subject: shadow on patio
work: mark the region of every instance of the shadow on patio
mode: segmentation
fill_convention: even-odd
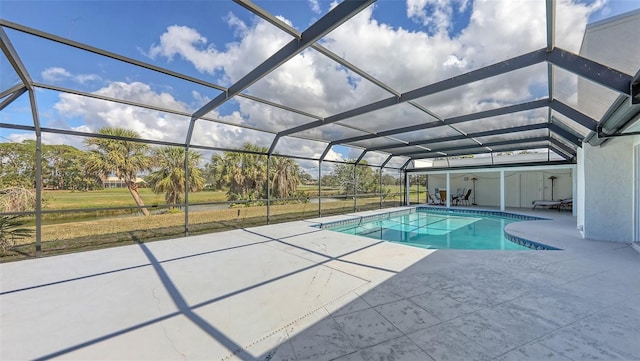
[[[2,288],[0,294],[2,320],[1,355],[3,359],[44,359],[58,357],[77,359],[120,359],[369,360],[384,355],[393,359],[529,359],[640,358],[640,350],[634,340],[640,329],[640,280],[629,275],[637,274],[640,258],[628,245],[569,239],[555,241],[573,243],[563,251],[436,251],[413,248],[310,228],[308,221],[282,224],[1,265]],[[523,223],[521,231],[540,228]]]

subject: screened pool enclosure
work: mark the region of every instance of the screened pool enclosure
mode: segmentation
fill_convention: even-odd
[[[32,190],[34,199],[22,207],[1,209],[0,216],[17,217],[33,232],[11,247],[17,252],[36,257],[47,251],[65,251],[110,245],[358,211],[427,202],[425,190],[438,186],[455,189],[457,176],[469,188],[478,189],[474,204],[489,206],[505,205],[485,196],[500,187],[499,179],[518,179],[518,188],[509,195],[516,206],[525,207],[539,195],[526,195],[527,179],[545,182],[544,197],[570,196],[575,186],[575,169],[581,146],[596,146],[618,136],[638,134],[640,57],[637,36],[611,35],[610,41],[621,44],[614,66],[582,39],[586,29],[606,21],[629,22],[628,28],[637,30],[639,9],[587,25],[598,6],[551,0],[519,3],[519,17],[509,16],[510,1],[448,5],[464,22],[441,25],[427,9],[409,16],[404,2],[344,1],[334,6],[258,1],[237,0],[233,2],[120,2],[119,18],[103,9],[105,3],[32,2],[34,13],[68,6],[68,16],[43,23],[31,22],[17,3],[4,4],[0,20],[0,132],[1,192],[17,188]],[[155,37],[136,28],[137,18],[154,16],[143,9],[152,5],[168,18],[154,19]],[[503,27],[493,28],[479,17],[484,14]],[[128,170],[113,165],[121,160]]]

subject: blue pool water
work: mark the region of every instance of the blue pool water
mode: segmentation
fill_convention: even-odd
[[[337,226],[322,227],[340,232],[431,249],[463,249],[486,250],[531,250],[531,248],[524,247],[505,238],[504,227],[508,224],[520,220],[514,218],[492,215],[456,213],[420,211],[413,213],[395,216],[384,217],[363,222],[353,222]]]

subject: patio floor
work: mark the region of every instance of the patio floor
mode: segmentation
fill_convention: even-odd
[[[297,360],[640,360],[640,255],[630,245],[580,239],[574,217],[565,212],[537,210],[533,214],[547,216],[553,220],[520,222],[506,226],[512,234],[557,247],[562,251],[494,251],[426,250],[311,228],[315,220],[287,223],[12,263],[0,264],[0,359],[153,360],[160,359]]]

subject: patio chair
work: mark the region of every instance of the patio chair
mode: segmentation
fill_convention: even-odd
[[[466,203],[466,205],[470,205],[469,200],[470,195],[472,191],[472,189],[468,189],[465,194],[458,196],[455,200],[456,204],[462,203]]]
[[[463,197],[465,193],[465,188],[457,188],[456,193],[451,195],[451,201],[457,203],[457,199],[460,197]]]
[[[572,207],[572,197],[568,197],[560,200],[551,201],[543,200],[536,200],[532,202],[533,206],[532,210],[535,210],[538,206],[542,207],[546,207],[550,209],[556,209],[560,210],[561,206],[566,206],[570,203]]]
[[[428,192],[427,191],[428,200],[428,204],[438,204],[440,203],[432,193]]]
[[[441,189],[439,191],[439,198],[441,202],[441,205],[446,205],[447,201],[447,190]]]
[[[439,205],[442,205],[444,202],[443,198],[441,197],[441,193],[438,187],[437,189],[436,187],[435,192],[435,197]]]
[[[561,200],[561,202],[558,206],[558,210],[566,209],[571,210],[573,209],[573,201],[572,197],[567,198],[563,199],[565,200]]]

